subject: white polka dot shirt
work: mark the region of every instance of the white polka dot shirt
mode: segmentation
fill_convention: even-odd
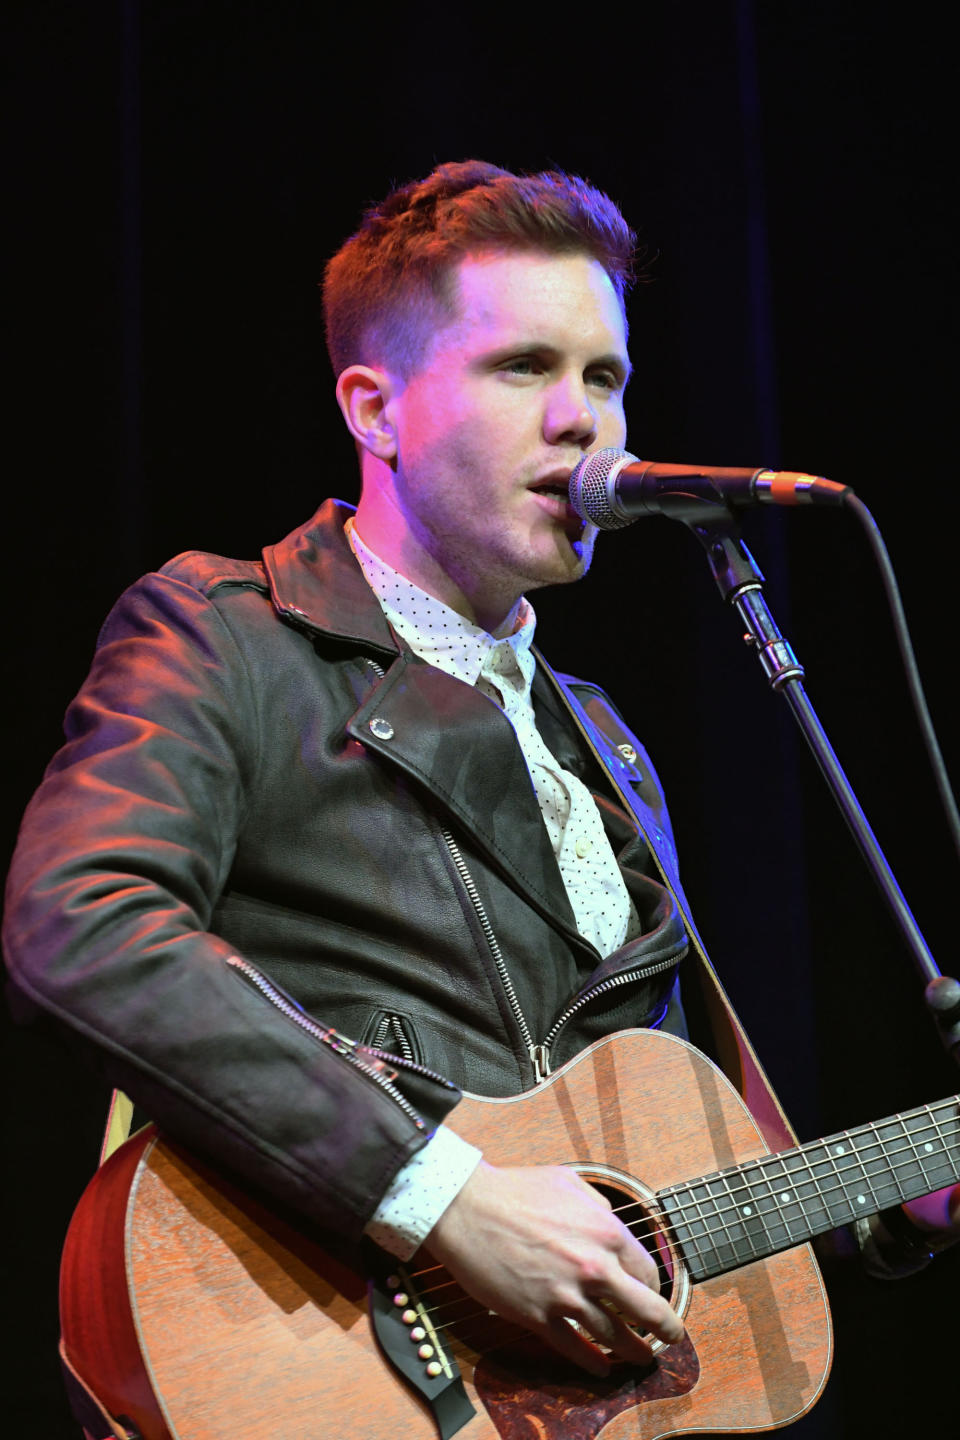
[[[580,933],[604,956],[640,933],[640,925],[592,796],[579,778],[562,768],[547,748],[537,728],[531,692],[536,663],[531,651],[537,617],[529,603],[522,597],[497,636],[490,635],[406,579],[371,552],[351,524],[349,537],[361,567],[395,633],[422,659],[484,693],[501,706],[515,729]]]
[[[579,779],[561,767],[546,746],[536,726],[531,689],[536,663],[531,651],[536,621],[532,606],[522,597],[495,636],[487,633],[398,573],[367,548],[350,520],[347,530],[354,553],[394,632],[422,659],[482,692],[501,707],[515,729],[579,931],[604,956],[640,933],[640,923],[591,795]],[[441,1126],[427,1144],[397,1175],[366,1229],[374,1240],[403,1259],[412,1254],[466,1181],[480,1159],[480,1152]]]

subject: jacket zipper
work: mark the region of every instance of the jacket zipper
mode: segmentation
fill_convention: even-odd
[[[542,1047],[549,1072],[549,1052],[562,1028],[581,1009],[600,995],[636,980],[645,979],[671,968],[677,963],[677,957],[673,956],[657,963],[618,973],[599,983],[581,994],[561,1015],[554,1023],[545,1038]]]
[[[538,1085],[549,1073],[549,1059],[541,1046],[536,1045],[519,1002],[501,950],[481,899],[455,839],[448,829],[441,827],[441,833],[457,871],[464,885],[486,940],[509,1003],[534,1070],[535,1081]],[[385,672],[376,661],[366,656],[366,662],[381,679]]]
[[[606,991],[642,978],[646,978],[669,968],[675,963],[676,957],[611,977],[580,995],[554,1023],[543,1042],[538,1045],[534,1040],[520,1005],[501,950],[481,899],[455,839],[447,828],[440,829],[456,869],[462,880],[486,940],[533,1068],[535,1083],[539,1085],[551,1074],[550,1049],[563,1026],[584,1006]],[[366,663],[382,678],[385,673],[378,663],[366,656]]]
[[[462,879],[482,929],[532,1064],[536,1084],[540,1084],[552,1073],[550,1052],[560,1031],[572,1017],[593,1000],[606,992],[639,979],[645,979],[672,967],[676,962],[675,956],[648,966],[643,966],[612,976],[579,995],[554,1023],[541,1043],[535,1043],[520,1005],[503,956],[484,906],[457,844],[451,833],[443,828],[442,833],[456,868]]]
[[[400,1055],[406,1060],[413,1062],[413,1050],[403,1028],[402,1019],[397,1015],[388,1013],[383,1015],[377,1026],[370,1045],[366,1048],[381,1052],[391,1039],[398,1046]]]
[[[441,833],[458,873],[462,880],[486,940],[524,1044],[533,1065],[536,1083],[540,1083],[549,1072],[549,1066],[543,1071],[541,1064],[541,1047],[535,1044],[518,999],[501,950],[481,899],[455,839],[447,828],[442,828]]]
[[[456,1087],[448,1080],[427,1068],[403,1057],[364,1047],[364,1053],[370,1057],[370,1062],[362,1058],[356,1042],[332,1028],[321,1026],[310,1018],[302,1009],[248,962],[237,956],[229,956],[226,963],[249,981],[267,1001],[307,1033],[331,1049],[385,1091],[420,1130],[427,1130],[427,1124],[402,1093],[392,1083],[397,1068],[407,1070],[440,1084],[446,1089],[455,1091]],[[393,1074],[387,1069],[393,1066]]]

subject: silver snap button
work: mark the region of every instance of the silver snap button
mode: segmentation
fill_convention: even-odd
[[[627,743],[622,743],[616,747],[628,764],[635,764],[637,757],[637,753],[634,747]]]
[[[369,721],[369,729],[374,736],[382,740],[389,740],[393,738],[395,732],[393,726],[385,719],[381,717],[375,717]]]

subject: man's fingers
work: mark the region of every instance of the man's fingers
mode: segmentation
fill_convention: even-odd
[[[683,1329],[668,1306],[652,1296],[671,1318],[658,1318],[655,1324],[642,1323],[638,1332],[610,1302],[583,1300],[576,1316],[555,1317],[541,1332],[542,1337],[570,1361],[598,1377],[607,1376],[612,1358],[639,1366],[650,1364],[653,1353],[650,1341],[642,1331],[651,1331],[666,1341],[669,1334],[672,1340],[682,1339]]]
[[[603,1378],[609,1373],[610,1361],[587,1336],[583,1335],[567,1317],[558,1317],[548,1323],[538,1332],[543,1340],[567,1359],[596,1377]]]
[[[611,1303],[600,1300],[596,1305],[584,1305],[581,1322],[596,1341],[622,1360],[636,1364],[644,1365],[650,1362],[653,1352],[649,1340],[629,1326]]]
[[[646,1331],[669,1344],[682,1339],[683,1325],[659,1292],[657,1264],[612,1211],[611,1203],[567,1167],[499,1169],[482,1161],[431,1232],[429,1247],[474,1298],[515,1323],[532,1330],[574,1364],[597,1376],[607,1373],[610,1361],[593,1342],[594,1338],[620,1359],[643,1365],[651,1359]]]
[[[617,1251],[619,1263],[625,1272],[655,1293],[659,1293],[660,1285],[660,1274],[656,1263],[647,1249],[634,1237],[630,1231],[623,1227],[622,1241]]]
[[[679,1317],[659,1292],[622,1270],[610,1278],[604,1299],[607,1303],[606,1309],[613,1308],[627,1325],[643,1331],[648,1331],[667,1344],[677,1343],[684,1336],[684,1327]]]

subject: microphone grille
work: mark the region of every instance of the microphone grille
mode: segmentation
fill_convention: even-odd
[[[621,449],[605,448],[584,457],[573,470],[569,484],[569,498],[572,506],[582,518],[605,530],[615,530],[630,525],[636,517],[619,514],[613,508],[612,499],[616,478],[622,466],[634,462],[637,457]]]

